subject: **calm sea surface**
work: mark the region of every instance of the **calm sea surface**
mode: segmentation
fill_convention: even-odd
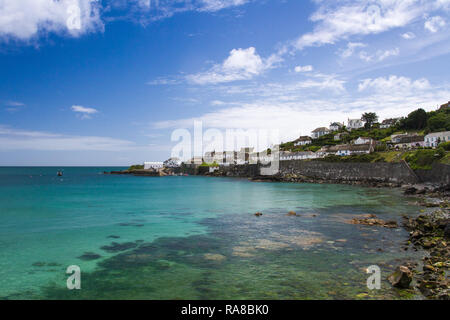
[[[415,259],[422,253],[402,250],[401,245],[407,238],[406,230],[352,225],[347,222],[356,215],[373,213],[386,220],[394,219],[400,222],[402,214],[418,214],[419,208],[413,205],[414,199],[404,198],[398,190],[371,189],[340,185],[324,185],[250,182],[244,179],[195,177],[139,177],[101,174],[102,172],[121,168],[52,168],[46,167],[20,168],[0,168],[0,299],[298,299],[413,298],[410,294],[393,289],[385,279],[398,264],[409,259]],[[365,268],[377,264],[382,270],[382,289],[374,292],[367,289]],[[81,269],[81,290],[67,290],[66,285],[66,267],[77,264]],[[56,177],[58,169],[64,169],[64,177]],[[297,212],[298,216],[286,216],[290,210]],[[256,211],[264,213],[260,218],[253,215]]]

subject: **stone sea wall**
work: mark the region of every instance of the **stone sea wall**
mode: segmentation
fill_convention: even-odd
[[[435,164],[432,170],[419,170],[413,171],[406,162],[392,163],[376,162],[378,163],[347,163],[316,161],[293,160],[289,161],[281,161],[279,171],[273,178],[273,180],[282,181],[307,181],[342,182],[374,183],[397,184],[406,184],[429,183],[444,185],[450,185],[450,166],[442,164]],[[208,175],[238,177],[261,178],[261,165],[251,164],[249,165],[239,165],[221,166],[217,172],[210,174],[208,167],[200,167],[197,165],[183,165],[182,172],[192,175]]]
[[[420,182],[419,178],[409,167],[405,162],[395,163],[332,163],[320,161],[304,161],[295,160],[291,161],[284,161],[280,162],[280,172],[282,176],[291,175],[299,175],[314,179],[330,181],[347,181],[370,182],[397,183],[408,184],[412,184]]]

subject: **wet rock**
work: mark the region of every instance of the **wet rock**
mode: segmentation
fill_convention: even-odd
[[[416,194],[417,190],[415,187],[411,187],[407,188],[404,192],[405,195],[412,195]]]
[[[256,212],[254,215],[258,217],[262,216],[263,214],[260,212]]]
[[[396,221],[385,221],[376,217],[376,216],[372,214],[365,218],[354,218],[349,222],[352,224],[359,225],[378,226],[382,226],[386,228],[398,228],[398,225]]]
[[[409,288],[410,284],[412,280],[412,273],[408,267],[404,266],[399,266],[394,273],[389,276],[388,279],[391,284],[395,287],[402,288],[404,289]]]
[[[445,227],[444,230],[444,236],[448,239],[450,239],[450,223],[448,222],[447,222]]]
[[[82,260],[87,261],[95,260],[101,258],[101,255],[91,252],[85,252],[84,254],[78,257],[78,258]]]
[[[290,216],[297,216],[297,213],[293,211],[289,211],[287,215]]]

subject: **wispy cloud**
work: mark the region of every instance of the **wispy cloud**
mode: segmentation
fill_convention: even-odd
[[[85,107],[77,105],[75,105],[71,107],[71,109],[72,111],[78,114],[80,114],[82,119],[90,119],[92,115],[97,113],[99,112],[97,109]]]
[[[76,136],[29,130],[23,130],[0,125],[0,151],[21,150],[34,150],[57,151],[123,151],[130,150],[145,149],[145,147],[139,146],[133,142],[126,140],[107,137],[89,136]]]

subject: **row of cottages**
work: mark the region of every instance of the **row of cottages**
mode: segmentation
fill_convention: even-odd
[[[450,140],[450,131],[444,131],[446,132],[441,132],[433,133],[426,135],[424,141],[425,139],[425,146],[428,147],[433,147],[433,148],[437,147],[440,143],[445,142],[449,142]]]
[[[309,151],[305,151],[307,152],[280,152],[280,161],[298,160],[302,160],[315,159],[318,157],[316,153]]]
[[[212,163],[216,162],[216,163],[225,165],[236,164],[240,165],[244,164],[248,164],[250,162],[250,158],[254,153],[254,147],[247,147],[245,148],[241,148],[241,150],[237,152],[235,151],[225,151],[219,152],[213,151],[209,152],[205,152],[204,157],[199,162],[198,160],[192,163],[200,163],[200,164],[204,162],[208,163]]]
[[[388,144],[390,148],[401,149],[413,149],[423,147],[425,146],[425,137],[420,135],[415,134],[411,134],[405,133],[406,134],[401,134],[391,135],[391,142],[389,143]]]
[[[374,144],[358,144],[360,145],[352,144],[344,144],[346,145],[326,146],[322,147],[316,154],[320,157],[325,157],[330,155],[345,156],[367,154],[374,152]]]

